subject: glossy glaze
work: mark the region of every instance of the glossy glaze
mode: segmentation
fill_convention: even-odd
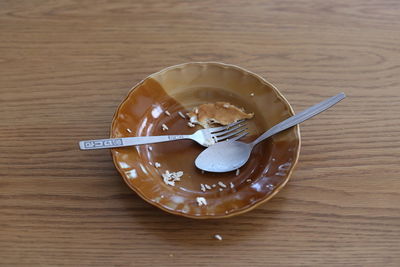
[[[258,145],[254,150],[248,163],[240,169],[240,174],[236,176],[235,172],[221,174],[203,173],[194,167],[194,160],[203,148],[190,140],[111,150],[114,163],[128,185],[148,202],[172,213],[194,218],[220,218],[236,215],[249,210],[270,198],[285,185],[297,160],[300,144],[299,130],[296,126]],[[254,119],[248,121],[251,135],[247,140],[251,140],[271,126],[293,114],[289,105],[274,87],[254,74],[233,66],[217,63],[190,63],[171,67],[152,75],[134,87],[118,109],[114,117],[111,130],[111,137],[175,134],[191,134],[197,129],[187,127],[187,120],[182,119],[177,112],[185,113],[193,107],[203,103],[219,101],[227,101],[239,107],[244,107],[246,111],[255,113]],[[185,172],[183,178],[174,188],[163,183],[161,174],[164,170]],[[229,187],[220,191],[218,186],[205,192],[200,190],[200,183],[211,185],[218,183],[219,180]],[[207,205],[199,207],[195,199],[200,196],[207,198]],[[161,124],[166,124],[170,129],[165,132],[161,130]],[[154,168],[154,162],[160,162],[161,168]],[[165,109],[171,112],[171,117],[164,114]],[[234,188],[228,186],[232,181]]]

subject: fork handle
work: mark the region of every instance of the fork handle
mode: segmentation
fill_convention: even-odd
[[[164,136],[151,136],[133,137],[113,138],[109,139],[87,140],[79,142],[79,146],[81,150],[90,150],[99,149],[112,148],[132,146],[139,145],[164,142],[179,140],[184,139],[190,139],[190,135],[166,135]]]
[[[339,93],[339,94],[323,101],[297,114],[279,123],[271,128],[266,132],[251,143],[254,145],[277,133],[287,129],[300,123],[314,116],[331,107],[346,97],[344,93]]]

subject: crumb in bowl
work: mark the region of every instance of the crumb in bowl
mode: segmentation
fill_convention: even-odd
[[[205,198],[203,197],[197,197],[196,199],[198,206],[203,206],[207,205],[207,202]]]
[[[185,115],[180,111],[178,111],[178,114],[181,118],[186,119]]]
[[[182,176],[183,176],[183,171],[173,172],[169,172],[167,169],[164,174],[163,172],[162,174],[163,180],[165,184],[172,186],[175,186],[175,183],[180,181]]]

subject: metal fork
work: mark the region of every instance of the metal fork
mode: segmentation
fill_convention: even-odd
[[[231,140],[238,140],[248,134],[244,120],[241,120],[234,123],[224,126],[205,129],[201,129],[190,135],[173,135],[151,136],[129,137],[106,139],[90,140],[80,141],[79,144],[81,150],[88,150],[110,148],[124,147],[147,144],[165,142],[186,139],[190,139],[195,141],[201,145],[207,147],[214,144],[228,139]]]

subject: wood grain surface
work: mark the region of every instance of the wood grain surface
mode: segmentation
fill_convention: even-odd
[[[400,4],[398,0],[224,1],[65,1],[4,1],[0,2],[0,238],[0,266],[309,266],[400,266]],[[198,221],[166,214],[143,201],[126,186],[112,164],[109,151],[78,151],[77,140],[108,137],[111,118],[116,108],[132,86],[148,75],[167,66],[190,61],[219,61],[238,65],[260,74],[276,85],[298,111],[342,91],[349,97],[333,109],[301,125],[302,149],[299,163],[287,187],[268,203],[242,216],[221,220]],[[213,240],[213,234],[221,234],[223,241]]]

